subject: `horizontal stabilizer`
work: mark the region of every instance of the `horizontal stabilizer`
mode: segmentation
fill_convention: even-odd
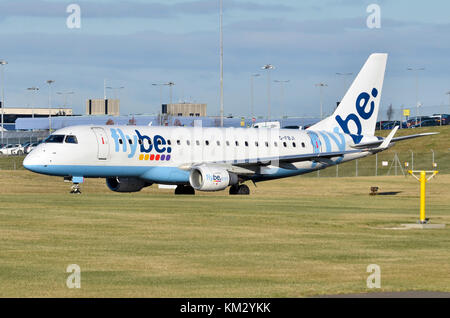
[[[394,143],[398,141],[401,141],[415,138],[433,135],[439,134],[439,132],[432,132],[428,133],[424,133],[397,137],[391,139],[390,144]],[[351,147],[356,149],[367,148],[375,148],[380,146],[386,139],[382,139],[377,141],[364,143],[360,143],[353,146]]]

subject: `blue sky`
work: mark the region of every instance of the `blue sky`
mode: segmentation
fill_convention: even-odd
[[[320,81],[328,84],[324,94],[325,112],[329,113],[350,84],[350,78],[337,77],[336,72],[356,74],[371,52],[388,52],[389,58],[382,100],[382,108],[392,103],[395,108],[415,106],[415,79],[408,67],[426,68],[419,75],[419,99],[424,106],[424,112],[443,111],[450,112],[449,99],[445,93],[450,91],[450,3],[446,1],[427,1],[386,0],[380,1],[334,0],[313,1],[275,0],[224,0],[224,86],[225,114],[248,115],[250,107],[250,74],[261,73],[261,77],[254,79],[256,115],[265,115],[267,106],[266,75],[259,68],[269,62],[277,67],[272,73],[272,80],[290,80],[285,86],[284,111],[281,107],[281,92],[279,84],[271,83],[272,115],[315,116],[319,115],[319,90],[314,85]],[[5,85],[6,105],[15,106],[29,105],[33,101],[26,87],[38,86],[40,90],[33,102],[45,107],[48,102],[47,79],[55,80],[53,92],[75,91],[68,101],[77,113],[83,113],[86,98],[103,97],[103,79],[107,79],[108,86],[125,88],[115,93],[121,97],[121,113],[151,113],[159,110],[160,90],[150,84],[172,81],[176,84],[173,89],[173,99],[208,103],[208,114],[219,114],[219,48],[217,0],[114,1],[90,0],[79,1],[33,0],[1,0],[0,5],[0,59],[6,59],[9,63],[5,69]],[[66,6],[76,2],[81,8],[81,29],[66,28]],[[377,3],[381,9],[381,29],[369,29],[366,24],[368,4]],[[54,104],[63,104],[62,96],[53,94]],[[169,90],[163,88],[163,103],[169,100]],[[114,98],[114,92],[108,89],[108,95]]]

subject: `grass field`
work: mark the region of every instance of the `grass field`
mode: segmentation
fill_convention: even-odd
[[[199,194],[195,196],[174,196],[170,190],[159,190],[154,186],[132,194],[121,194],[108,191],[103,180],[87,179],[81,195],[69,195],[70,184],[62,182],[62,178],[41,176],[22,170],[0,172],[0,297],[298,297],[328,294],[411,290],[450,291],[450,207],[449,203],[450,175],[439,175],[428,183],[427,212],[433,223],[446,223],[448,228],[441,230],[393,230],[402,223],[415,223],[418,217],[419,183],[411,177],[310,178],[298,177],[263,183],[251,187],[252,195],[242,197],[228,196],[226,192]],[[66,266],[77,263],[81,268],[81,289],[66,288]],[[369,290],[366,286],[368,264],[378,264],[381,268],[381,289]],[[368,196],[370,186],[379,186],[381,192],[388,195]]]

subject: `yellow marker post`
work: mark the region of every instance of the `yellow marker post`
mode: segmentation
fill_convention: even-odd
[[[427,221],[425,217],[425,204],[426,186],[426,182],[427,182],[435,176],[438,172],[439,171],[414,171],[410,170],[407,172],[417,179],[420,183],[420,217],[419,222],[422,224],[426,223]],[[431,175],[428,179],[426,176],[427,173],[431,173]],[[413,173],[420,173],[420,177],[418,177]]]

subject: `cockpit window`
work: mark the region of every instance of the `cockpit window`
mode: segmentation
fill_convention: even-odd
[[[76,136],[72,135],[67,135],[65,139],[65,142],[68,143],[76,144],[78,143],[77,140]]]
[[[43,142],[48,143],[63,143],[64,139],[65,136],[63,135],[51,135]]]

